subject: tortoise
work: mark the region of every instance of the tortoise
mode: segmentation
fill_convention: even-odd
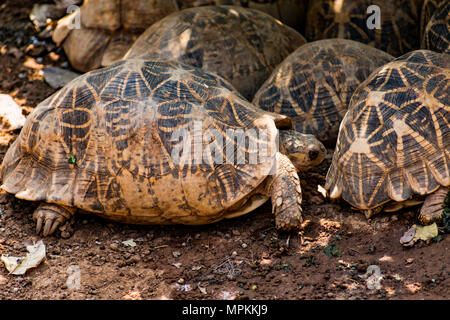
[[[424,32],[422,40],[422,48],[434,51],[439,52],[450,54],[450,1],[446,1],[441,3],[440,7],[435,11],[427,25]]]
[[[342,198],[354,207],[365,211],[367,218],[382,210],[388,212],[395,211],[407,206],[420,204],[426,198],[418,216],[422,224],[437,222],[442,218],[444,199],[449,190],[450,182],[450,56],[427,50],[417,50],[396,59],[382,67],[358,87],[353,96],[347,113],[343,119],[331,165],[327,174],[325,187],[331,199]]]
[[[420,47],[420,38],[419,31],[421,0],[394,0],[390,1],[378,0],[354,0],[350,1],[336,0],[316,0],[310,2],[307,14],[305,35],[308,41],[332,38],[343,38],[358,41],[376,47],[396,57]],[[379,26],[375,25],[377,21],[381,22]]]
[[[424,0],[421,11],[420,30],[420,35],[423,36],[427,25],[435,11],[439,8],[440,5],[448,1],[449,0]]]
[[[229,81],[244,97],[250,100],[275,67],[288,55],[298,47],[306,42],[303,36],[293,29],[283,24],[269,15],[257,10],[233,6],[206,6],[182,10],[172,14],[154,24],[141,34],[127,53],[124,58],[146,58],[178,61],[192,65],[217,74]]]
[[[326,152],[323,145],[311,135],[303,135],[291,129],[289,118],[257,109],[220,76],[177,62],[130,59],[120,61],[110,66],[83,74],[39,104],[28,117],[22,130],[5,155],[0,172],[2,183],[1,188],[21,199],[41,202],[33,214],[38,232],[43,229],[44,236],[52,233],[78,210],[93,213],[115,221],[136,224],[178,224],[195,225],[212,223],[223,219],[242,215],[253,210],[271,197],[278,229],[289,230],[299,227],[301,222],[301,188],[297,171],[322,162]],[[277,126],[286,129],[279,140]]]
[[[291,118],[295,129],[300,132],[312,134],[327,145],[335,145],[340,123],[347,110],[352,95],[358,86],[362,82],[377,68],[393,60],[392,56],[380,50],[356,41],[336,38],[310,42],[300,47],[290,55],[276,68],[254,96],[253,104],[264,110],[282,114]]]
[[[240,5],[258,9],[273,15],[281,20],[286,21],[295,27],[302,28],[305,20],[301,15],[305,15],[306,11],[305,4],[306,0],[279,0],[275,2],[264,0],[263,2],[250,0],[111,0],[84,0],[81,7],[65,17],[59,20],[52,36],[53,40],[58,46],[62,45],[72,67],[77,70],[83,72],[110,65],[116,61],[120,60],[136,39],[145,29],[169,14],[187,8],[211,5]],[[80,27],[75,26],[80,21]]]

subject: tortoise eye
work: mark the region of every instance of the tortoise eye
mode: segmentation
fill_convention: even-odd
[[[317,150],[310,150],[308,153],[309,159],[311,160],[315,160],[319,155],[319,151]]]

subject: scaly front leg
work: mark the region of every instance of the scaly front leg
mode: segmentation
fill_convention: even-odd
[[[273,175],[268,179],[268,194],[271,198],[273,211],[275,215],[276,227],[281,230],[290,231],[300,228],[302,222],[303,222],[301,205],[302,197],[300,182],[296,169],[288,157],[280,153],[277,153],[276,158],[276,169]]]

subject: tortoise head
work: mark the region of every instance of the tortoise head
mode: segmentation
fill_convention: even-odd
[[[327,153],[327,151],[323,144],[313,135],[301,133],[294,130],[279,130],[280,138],[280,151],[286,155],[287,155],[298,171],[308,169],[318,165],[323,161]]]

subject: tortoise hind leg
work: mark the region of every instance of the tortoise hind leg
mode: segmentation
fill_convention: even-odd
[[[35,210],[33,214],[33,218],[36,222],[36,232],[39,233],[43,227],[43,236],[50,235],[56,231],[57,227],[61,225],[73,216],[76,210],[75,208],[62,206],[60,205],[49,203],[41,203]]]
[[[283,230],[288,231],[299,229],[303,221],[302,214],[302,209],[300,205],[302,200],[302,196],[299,177],[298,177],[296,169],[288,157],[280,153],[277,153],[276,172],[273,176],[270,177],[269,183],[268,194],[271,198],[273,211],[275,213],[276,227]]]
[[[444,211],[444,202],[447,195],[450,191],[450,189],[446,187],[440,187],[437,191],[427,196],[425,200],[421,209],[418,217],[421,223],[425,225],[431,224],[434,222],[440,222],[443,217]]]

